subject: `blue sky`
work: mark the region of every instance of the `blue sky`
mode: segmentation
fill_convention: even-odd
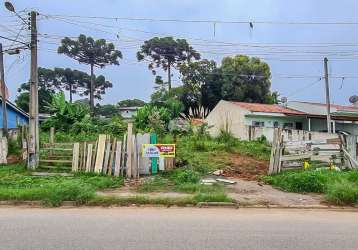
[[[332,102],[342,104],[348,104],[349,95],[358,94],[358,47],[358,25],[316,25],[280,24],[276,23],[298,22],[358,22],[356,11],[358,7],[358,1],[350,0],[333,1],[321,0],[302,0],[298,1],[278,0],[157,0],[153,1],[141,0],[126,1],[122,0],[63,0],[59,1],[31,0],[12,0],[17,10],[34,9],[44,15],[39,15],[39,66],[51,68],[56,67],[69,67],[89,72],[89,67],[55,52],[62,36],[75,37],[82,33],[97,38],[104,38],[114,42],[117,48],[122,51],[124,58],[119,66],[110,66],[103,69],[96,69],[96,74],[102,74],[113,83],[114,87],[108,91],[101,103],[114,103],[127,98],[137,98],[148,100],[153,90],[154,78],[144,62],[137,62],[135,55],[138,48],[143,41],[154,36],[169,35],[186,39],[201,53],[203,58],[214,59],[219,63],[223,57],[238,54],[257,55],[270,65],[272,73],[272,90],[277,91],[283,96],[288,96],[290,100],[299,100],[325,102],[324,81],[318,78],[323,75],[323,57],[328,56],[330,73],[333,77],[330,81]],[[15,98],[17,86],[29,79],[29,51],[23,51],[20,56],[5,56],[6,81],[10,90],[11,100]],[[212,23],[155,22],[74,18],[70,15],[82,16],[127,17],[162,19],[248,21],[257,22],[252,30],[247,23],[239,24],[216,24],[215,35]],[[0,13],[0,35],[15,37],[17,32],[21,27],[20,22],[1,6]],[[20,38],[26,40],[26,32],[21,32]],[[180,79],[175,75],[175,85],[180,84]],[[12,43],[1,40],[6,47]],[[262,21],[274,21],[275,23],[259,23]]]

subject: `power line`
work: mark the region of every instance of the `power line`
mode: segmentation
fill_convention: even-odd
[[[55,17],[59,18],[63,17],[68,18],[93,19],[98,19],[120,21],[133,21],[156,22],[163,22],[186,23],[205,23],[214,24],[212,23],[219,24],[246,24],[250,25],[251,24],[255,25],[255,24],[278,25],[358,25],[358,21],[333,21],[327,22],[305,21],[279,21],[261,20],[257,21],[253,20],[244,20],[240,21],[236,20],[221,20],[211,19],[213,20],[205,19],[169,19],[153,18],[131,17],[116,17],[94,16],[67,15],[50,14],[46,14],[42,13],[40,14],[46,17]]]

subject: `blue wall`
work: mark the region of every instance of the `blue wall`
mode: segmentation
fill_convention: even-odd
[[[7,109],[8,121],[8,127],[9,129],[13,128],[17,128],[17,120],[20,125],[23,124],[28,124],[29,120],[29,118],[20,112],[9,105],[6,105]],[[0,128],[3,128],[2,109],[2,102],[0,99]]]

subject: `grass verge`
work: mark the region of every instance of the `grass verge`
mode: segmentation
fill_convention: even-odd
[[[311,170],[309,171],[288,171],[277,175],[261,177],[264,182],[273,186],[289,192],[306,193],[312,192],[325,194],[325,199],[332,204],[341,205],[358,205],[358,170],[342,172],[323,170],[321,171]]]
[[[13,165],[0,167],[0,200],[33,201],[41,201],[48,206],[59,206],[64,201],[73,201],[79,204],[84,204],[95,197],[96,191],[108,188],[118,187],[123,185],[123,178],[104,176],[92,174],[78,173],[71,177],[52,176],[44,177],[31,176],[31,172],[28,172],[24,166],[20,165]]]

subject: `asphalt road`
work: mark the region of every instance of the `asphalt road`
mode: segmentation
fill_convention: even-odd
[[[299,250],[308,249],[322,250],[339,249],[358,249],[358,212],[313,211],[301,210],[235,209],[143,208],[90,208],[56,209],[10,208],[0,208],[0,249],[7,249],[141,249],[251,249],[295,249]]]

